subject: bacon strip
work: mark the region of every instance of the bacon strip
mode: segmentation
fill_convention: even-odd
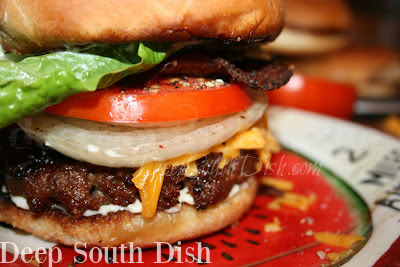
[[[185,54],[171,57],[160,69],[158,75],[183,75],[201,77],[208,77],[223,78],[244,84],[254,89],[268,91],[276,89],[280,87],[288,82],[293,73],[293,66],[274,62],[248,59],[230,62],[229,60],[219,57],[213,57],[202,54],[196,54],[192,55]]]

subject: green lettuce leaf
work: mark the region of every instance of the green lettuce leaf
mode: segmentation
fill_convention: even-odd
[[[70,96],[78,93],[94,91],[98,88],[103,88],[111,85],[127,75],[145,71],[160,63],[171,53],[176,49],[173,45],[166,43],[129,43],[131,44],[115,45],[93,46],[77,52],[57,52],[39,56],[27,57],[18,62],[7,60],[0,60],[0,129],[14,122],[23,117],[43,111],[47,107],[61,102]]]

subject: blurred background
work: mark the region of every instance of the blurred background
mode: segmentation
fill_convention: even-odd
[[[285,28],[274,43],[261,45],[258,51],[251,52],[258,57],[267,58],[273,55],[281,60],[294,65],[295,69],[294,76],[287,85],[269,94],[271,103],[303,109],[349,120],[382,130],[400,138],[400,0],[286,0],[286,19]]]
[[[374,45],[380,45],[392,48],[399,51],[400,47],[400,0],[349,0],[349,4],[355,13],[355,26],[352,36],[356,42]]]

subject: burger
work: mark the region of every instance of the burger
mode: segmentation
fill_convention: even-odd
[[[382,47],[369,47],[353,46],[328,55],[316,58],[299,61],[293,61],[300,72],[317,77],[339,82],[352,84],[355,86],[358,97],[364,99],[379,99],[400,98],[400,58],[399,54],[392,50]]]
[[[286,10],[286,16],[285,27],[281,34],[274,43],[262,45],[262,49],[270,52],[276,54],[288,56],[297,56],[312,55],[330,52],[343,48],[348,43],[348,35],[351,28],[353,16],[349,7],[344,0],[330,0],[326,1],[316,0],[285,0]]]
[[[0,2],[0,30],[2,47],[6,51],[0,64],[0,124],[3,136],[0,187],[0,221],[44,239],[71,246],[79,242],[86,243],[87,247],[112,247],[130,243],[143,247],[152,247],[156,241],[173,242],[211,233],[237,221],[251,206],[257,187],[255,175],[262,166],[268,167],[270,154],[280,148],[269,132],[264,114],[267,104],[265,91],[275,89],[286,83],[292,74],[291,66],[278,63],[245,59],[240,53],[242,46],[253,42],[274,40],[283,28],[283,4],[280,0],[158,1],[110,0],[71,1],[53,0],[5,1]]]

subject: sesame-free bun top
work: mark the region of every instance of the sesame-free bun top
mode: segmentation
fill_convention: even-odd
[[[296,28],[306,30],[322,31],[335,32],[348,31],[352,24],[352,14],[348,5],[342,0],[285,0],[286,12],[286,17],[285,26],[292,28]]]
[[[267,44],[263,44],[261,48],[272,53],[287,56],[303,56],[327,53],[338,50],[346,46],[348,42],[348,32],[350,31],[352,23],[352,14],[348,5],[342,0],[285,0],[286,11],[285,26],[281,34],[274,43]]]
[[[199,1],[179,0],[150,0],[146,1],[136,0],[72,0],[68,1],[62,0],[1,0],[0,5],[0,36],[3,47],[8,51],[19,53],[26,53],[43,52],[64,47],[91,43],[104,44],[122,43],[140,41],[178,41],[195,40],[205,38],[216,38],[235,41],[248,41],[266,39],[274,39],[280,32],[283,26],[283,0],[203,0]]]

